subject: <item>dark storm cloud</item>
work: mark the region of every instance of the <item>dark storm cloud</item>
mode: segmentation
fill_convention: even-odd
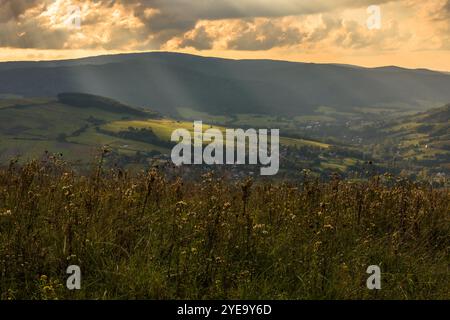
[[[24,16],[28,10],[42,7],[43,9],[48,1],[44,0],[0,0],[0,47],[31,48],[36,48],[41,49],[48,48],[57,49],[62,48],[67,37],[66,33],[59,30],[49,30],[41,27],[37,20],[32,17],[26,18]]]
[[[32,0],[0,0],[0,23],[7,22],[11,20],[15,20],[28,9],[34,7],[40,3],[44,1]]]
[[[353,7],[361,7],[389,2],[393,0],[342,0],[338,1],[324,0],[318,0],[314,1],[308,0],[231,0],[150,0],[146,1],[121,1],[122,5],[135,6],[135,14],[146,25],[147,31],[155,35],[155,40],[161,43],[165,42],[176,36],[179,36],[194,28],[199,20],[242,19],[260,17],[274,18],[286,16],[311,14],[330,11],[335,9]],[[158,13],[146,18],[145,10],[149,8],[155,9]],[[260,47],[265,47],[272,40],[255,44]],[[250,33],[245,36],[251,38]],[[290,41],[286,39],[282,41]]]

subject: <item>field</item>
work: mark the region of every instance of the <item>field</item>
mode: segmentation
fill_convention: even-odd
[[[450,261],[450,194],[448,189],[440,189],[387,176],[377,176],[366,182],[351,182],[335,178],[328,182],[321,182],[306,175],[300,181],[289,183],[245,180],[233,182],[213,173],[205,174],[200,181],[183,181],[175,175],[169,177],[153,168],[135,175],[119,170],[102,169],[102,159],[108,155],[103,153],[90,175],[78,175],[64,162],[51,158],[44,162],[32,162],[22,167],[12,164],[0,172],[0,299],[289,299],[450,299],[449,265]],[[82,272],[81,290],[69,291],[65,286],[68,265],[79,265]],[[369,265],[380,265],[382,290],[366,289],[367,269]]]
[[[448,167],[450,151],[450,145],[449,141],[450,135],[450,104],[446,106],[430,110],[426,112],[413,115],[403,118],[399,121],[395,121],[390,125],[381,128],[381,132],[387,137],[386,141],[381,142],[388,148],[395,149],[397,157],[407,161],[414,160],[423,163],[427,161],[434,162],[434,168],[441,168],[442,171],[446,166]]]
[[[63,153],[64,158],[75,163],[87,164],[93,159],[95,151],[105,145],[120,155],[132,157],[137,153],[148,155],[161,154],[170,155],[170,138],[173,131],[182,128],[193,131],[193,122],[189,120],[179,120],[161,117],[149,111],[140,114],[138,110],[101,97],[77,94],[73,95],[82,101],[69,101],[52,98],[36,98],[32,99],[12,98],[0,100],[0,116],[3,124],[0,130],[0,164],[7,164],[11,158],[19,157],[21,163],[41,158],[46,150],[50,153]],[[331,146],[327,143],[306,139],[281,136],[280,141],[281,146],[298,147],[307,146],[325,150]],[[138,140],[125,137],[119,134],[130,130],[130,128],[151,130],[156,136],[159,141],[151,141],[142,138]],[[223,132],[227,128],[239,127],[237,122],[234,126],[218,125],[211,125],[216,119],[210,119],[202,113],[204,121],[204,130],[211,127],[219,129]],[[249,118],[249,122],[252,119],[263,119],[264,117]],[[258,128],[254,122],[254,128]]]
[[[193,126],[193,122],[185,121],[179,121],[171,119],[146,119],[148,120],[127,121],[129,120],[119,121],[113,121],[101,127],[109,131],[117,132],[123,130],[125,130],[130,127],[137,128],[151,128],[154,133],[163,141],[170,141],[170,138],[173,131],[177,129],[185,129],[193,133],[194,129]],[[328,148],[329,144],[309,140],[285,137],[280,137],[280,144],[292,146],[311,146],[321,148]],[[210,125],[207,123],[203,123],[203,131],[212,128],[221,130],[223,134],[227,128],[223,126]]]
[[[125,112],[108,111],[97,108],[81,108],[64,104],[54,99],[42,99],[12,99],[0,100],[0,116],[2,120],[2,126],[0,130],[0,162],[4,164],[14,157],[19,156],[24,161],[42,157],[45,151],[52,153],[63,153],[66,159],[74,161],[89,161],[93,159],[95,150],[100,146],[108,144],[120,150],[123,145],[131,146],[124,152],[137,151],[158,150],[158,147],[132,141],[125,141],[119,138],[102,135],[94,130],[94,121],[107,122],[134,116]]]

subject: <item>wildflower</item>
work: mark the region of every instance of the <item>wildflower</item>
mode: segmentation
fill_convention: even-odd
[[[43,287],[44,291],[53,291],[53,290],[52,286],[48,285],[47,285]]]
[[[5,211],[1,213],[0,212],[0,216],[10,216],[12,215],[12,211],[9,209]]]
[[[255,230],[260,229],[262,229],[266,226],[263,224],[257,224],[253,226],[254,231]]]
[[[314,252],[317,252],[322,244],[322,241],[316,241],[314,244]]]
[[[74,260],[78,257],[74,254],[71,255],[66,257],[66,260],[70,261],[68,260]]]

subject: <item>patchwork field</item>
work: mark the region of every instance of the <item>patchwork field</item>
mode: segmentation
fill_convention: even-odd
[[[136,114],[135,109],[117,111],[117,106],[111,102],[111,109],[96,107],[97,96],[91,106],[88,102],[89,107],[82,107],[65,103],[55,99],[6,99],[0,100],[0,116],[2,120],[2,126],[0,130],[0,162],[5,163],[17,156],[23,161],[41,157],[45,151],[52,153],[63,153],[67,159],[75,161],[87,161],[92,159],[97,150],[103,146],[107,146],[121,154],[133,156],[136,152],[155,152],[163,154],[170,154],[170,148],[166,145],[170,140],[172,132],[177,129],[186,129],[193,133],[193,121],[177,120],[157,117],[152,113]],[[308,146],[327,149],[329,144],[309,140],[285,137],[280,137],[280,145],[293,146]],[[158,140],[153,142],[142,139],[131,139],[119,134],[132,129],[147,129],[154,133]],[[203,129],[215,128],[225,132],[226,126],[209,125],[205,120]],[[103,103],[102,99],[99,103]]]
[[[180,121],[169,119],[151,119],[147,120],[113,121],[101,127],[104,129],[117,132],[131,128],[151,128],[156,135],[162,140],[169,141],[173,131],[177,129],[185,129],[193,133],[194,131],[193,122],[185,121]],[[310,140],[290,138],[281,136],[280,139],[280,144],[292,146],[312,146],[322,148],[329,148],[328,144],[318,142]],[[203,130],[212,129],[219,129],[225,137],[226,127],[214,125],[210,125],[206,123],[203,123]]]
[[[69,162],[90,163],[104,145],[115,152],[124,166],[130,162],[149,163],[155,155],[169,155],[174,143],[170,141],[172,132],[177,129],[185,129],[193,133],[193,120],[203,120],[203,131],[211,128],[219,129],[223,134],[227,128],[276,128],[280,128],[281,159],[284,165],[281,171],[292,170],[296,172],[306,168],[316,170],[319,174],[333,172],[345,173],[350,170],[367,170],[361,167],[368,159],[387,170],[402,162],[401,167],[417,171],[431,164],[436,172],[448,170],[450,149],[449,106],[435,109],[419,114],[381,121],[377,118],[371,122],[364,120],[341,121],[331,107],[319,107],[316,115],[289,118],[266,115],[236,114],[225,117],[192,110],[188,108],[178,108],[182,118],[165,118],[156,113],[131,107],[103,97],[79,94],[64,94],[56,98],[44,98],[26,99],[10,96],[0,100],[0,118],[2,122],[0,129],[0,163],[5,164],[15,157],[24,162],[42,157],[45,152],[61,154]],[[377,111],[381,114],[386,111],[381,108]],[[365,136],[371,137],[366,143]]]

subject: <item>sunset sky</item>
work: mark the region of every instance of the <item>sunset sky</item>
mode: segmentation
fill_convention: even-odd
[[[426,68],[450,72],[450,0],[238,0],[90,0],[86,1],[66,0],[0,0],[0,61],[23,60],[43,60],[62,59],[105,54],[159,50],[182,52],[239,59],[243,58],[274,59],[309,62],[356,64],[366,66],[396,65],[411,68]],[[374,16],[368,6],[379,6],[381,15],[380,28],[369,28],[366,22]]]

